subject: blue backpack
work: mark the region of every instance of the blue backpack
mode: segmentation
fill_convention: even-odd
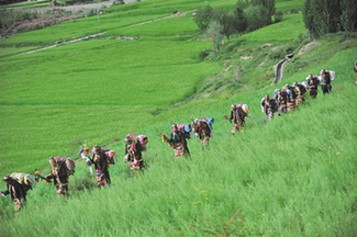
[[[210,126],[212,126],[214,122],[214,118],[210,117],[211,118],[207,118],[206,121]]]
[[[190,125],[189,124],[185,124],[183,128],[184,132],[189,134],[190,132],[191,134],[192,129]]]

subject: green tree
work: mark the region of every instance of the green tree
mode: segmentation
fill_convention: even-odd
[[[340,23],[341,10],[340,5],[340,0],[325,0],[324,16],[326,19],[327,26],[328,30],[328,32],[334,33],[338,31]]]
[[[195,14],[194,19],[197,25],[198,25],[201,30],[205,30],[207,29],[210,22],[213,16],[213,10],[211,6],[209,5],[207,5],[207,6],[198,10],[197,11]]]
[[[219,9],[215,10],[214,9],[213,17],[212,19],[220,24],[222,28],[221,33],[223,35],[229,39],[231,35],[235,32],[235,18],[234,14],[233,14],[227,10]]]
[[[355,0],[341,0],[340,5],[341,9],[340,24],[342,29],[347,32],[356,32],[357,30],[357,1]]]
[[[272,23],[272,17],[275,13],[275,0],[251,0],[251,4],[254,5],[261,6],[262,10],[260,18],[263,18],[266,25],[267,25]]]
[[[235,31],[239,34],[244,32],[247,28],[247,21],[243,8],[243,6],[239,6],[239,4],[236,8],[235,12],[234,27]]]
[[[274,22],[281,22],[283,18],[284,13],[281,11],[276,11],[274,15]]]
[[[223,9],[214,9],[209,5],[205,6],[205,7],[198,10],[195,14],[194,19],[196,23],[201,30],[210,31],[207,33],[211,34],[212,28],[216,29],[221,28],[220,34],[229,39],[232,34],[235,33],[240,34],[249,31],[255,30],[264,26],[272,23],[272,17],[275,13],[275,0],[239,0],[235,9],[231,10]],[[212,26],[209,25],[212,23]]]
[[[258,5],[249,5],[244,11],[246,17],[247,23],[247,31],[252,31],[257,29],[261,27],[266,25],[265,19],[260,16],[262,16],[262,12],[264,11],[262,6]]]
[[[272,17],[275,13],[275,0],[238,0],[236,10],[236,15],[240,21],[239,22],[240,26],[239,28],[247,31],[251,31],[270,24],[272,23]]]
[[[349,32],[356,31],[357,27],[356,19],[357,15],[357,2],[354,0],[306,0],[304,6],[303,12],[304,16],[304,23],[310,34],[313,38],[317,38],[327,33],[335,33],[339,31],[344,31]]]
[[[212,42],[213,48],[214,51],[219,52],[221,47],[223,43],[224,35],[222,34],[223,28],[223,26],[217,21],[211,21],[209,24],[209,25],[206,32],[207,32],[208,36]]]
[[[304,22],[305,26],[309,31],[310,36],[313,37],[321,35],[320,30],[322,28],[318,27],[317,26],[316,21],[317,19],[315,17],[313,4],[313,0],[306,0],[304,4],[303,14],[304,16]]]

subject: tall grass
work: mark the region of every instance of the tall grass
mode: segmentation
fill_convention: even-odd
[[[4,174],[9,167],[21,166],[30,172],[33,160],[38,161],[42,160],[42,166],[45,165],[43,158],[56,154],[64,154],[76,157],[78,147],[85,143],[91,144],[95,143],[108,144],[121,139],[127,132],[132,132],[152,120],[152,113],[161,107],[165,107],[193,92],[192,86],[199,80],[218,70],[219,66],[212,63],[199,63],[194,58],[207,44],[196,42],[145,41],[135,42],[123,42],[115,40],[87,41],[81,44],[64,46],[60,48],[42,52],[31,55],[11,58],[2,61],[1,68],[4,73],[1,82],[2,92],[0,96],[2,111],[1,121],[8,125],[1,129],[4,136],[2,152],[13,150],[4,156],[8,157],[0,169]],[[27,158],[28,153],[32,155],[32,159]],[[137,55],[132,52],[142,52]],[[11,70],[15,65],[17,70]],[[34,166],[38,167],[40,162]],[[153,95],[157,91],[161,92]]]
[[[114,184],[109,188],[103,190],[81,191],[71,190],[72,196],[67,200],[57,199],[49,186],[41,183],[30,194],[27,208],[15,218],[4,220],[4,225],[11,226],[10,235],[21,236],[28,232],[28,226],[33,227],[30,235],[83,236],[114,235],[155,236],[199,236],[222,235],[230,233],[234,235],[298,236],[302,235],[353,236],[356,230],[353,224],[355,220],[354,205],[357,190],[354,186],[356,161],[353,156],[356,152],[355,146],[349,146],[354,143],[356,134],[350,132],[357,125],[353,119],[357,110],[356,105],[349,98],[356,91],[343,82],[335,87],[342,92],[309,101],[298,110],[265,124],[261,123],[253,126],[247,126],[243,132],[234,136],[228,135],[230,125],[217,117],[217,122],[214,126],[214,135],[210,149],[202,150],[197,139],[188,141],[193,154],[192,159],[174,159],[169,148],[160,143],[159,136],[152,136],[146,156],[149,168],[144,172],[129,176],[127,164],[119,163],[111,167]],[[78,174],[71,178],[71,185],[85,178],[88,172],[83,163],[79,163]],[[207,111],[198,107],[198,114],[208,113],[215,114],[216,110]],[[148,129],[146,134],[156,134],[158,128]],[[46,197],[39,197],[38,193],[44,192]],[[104,224],[97,223],[104,218]]]
[[[356,158],[356,112],[354,76],[351,66],[355,59],[357,45],[354,39],[336,44],[336,39],[328,37],[321,41],[321,46],[287,64],[288,75],[281,84],[302,80],[311,72],[318,73],[322,67],[337,71],[333,94],[324,96],[320,93],[315,100],[310,99],[295,111],[268,122],[258,106],[261,97],[282,85],[268,86],[254,90],[244,90],[244,86],[254,82],[249,81],[236,91],[204,94],[196,100],[184,100],[207,83],[206,77],[218,74],[228,61],[240,66],[244,75],[260,69],[251,63],[239,61],[239,51],[233,45],[227,61],[223,62],[218,59],[202,62],[196,60],[198,54],[210,47],[209,42],[195,41],[177,41],[171,28],[156,28],[165,25],[163,21],[146,25],[145,36],[137,41],[120,41],[113,38],[100,39],[62,47],[26,56],[0,58],[1,79],[0,84],[1,122],[0,175],[15,171],[31,172],[38,167],[44,173],[48,172],[47,156],[59,154],[77,157],[78,148],[84,144],[99,144],[117,151],[117,164],[110,167],[112,185],[101,190],[95,188],[95,181],[82,160],[78,163],[75,175],[70,177],[70,197],[65,199],[57,198],[53,185],[40,182],[29,194],[26,208],[19,213],[14,213],[9,199],[0,198],[0,236],[227,236],[353,236],[356,232]],[[175,159],[171,148],[161,143],[160,132],[168,133],[171,123],[189,123],[194,117],[215,117],[212,141],[209,147],[203,148],[196,137],[189,140],[192,157]],[[148,167],[142,172],[130,173],[128,164],[122,162],[124,144],[121,139],[129,132],[141,133],[149,135],[148,151],[143,155]],[[232,124],[223,119],[223,115],[228,114],[231,103],[248,103],[252,119],[247,119],[245,129],[234,136],[229,133]],[[267,42],[256,37],[261,33],[257,32],[246,37],[240,47],[255,55],[258,63],[274,64],[264,57],[271,51],[260,46]],[[119,34],[140,34],[142,26],[112,29]],[[274,45],[285,46],[285,40],[274,39],[275,30],[261,29]],[[288,32],[288,22],[300,29],[298,15],[291,15],[283,24],[283,30]],[[145,1],[145,5],[165,9],[164,1]],[[320,57],[322,48],[331,50],[328,59]],[[141,8],[141,4],[122,7],[133,10]],[[176,19],[189,26],[189,18]],[[175,26],[177,22],[170,18],[167,24]],[[217,0],[215,4],[229,4]],[[298,64],[313,59],[312,63]],[[179,8],[171,5],[167,9]],[[117,6],[113,13],[122,8]],[[23,38],[31,38],[29,34]]]
[[[249,38],[249,41],[258,41],[266,43],[280,41],[292,41],[297,39],[300,35],[304,35],[308,32],[304,27],[303,20],[303,16],[300,12],[296,14],[292,14],[286,15],[284,19],[280,22],[274,24],[267,28],[263,28],[261,29],[242,36],[241,39]],[[291,24],[295,24],[294,31],[291,31]]]

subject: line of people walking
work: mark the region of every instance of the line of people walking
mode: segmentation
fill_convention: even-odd
[[[314,99],[317,97],[319,84],[324,95],[332,92],[332,82],[335,78],[336,74],[333,70],[321,69],[319,75],[310,74],[306,77],[304,81],[300,82],[294,82],[292,85],[286,84],[280,89],[274,90],[272,98],[268,95],[266,95],[261,99],[260,104],[261,109],[266,115],[269,120],[273,119],[275,112],[280,116],[299,107],[299,105],[305,101],[306,93],[309,92],[310,97]]]
[[[43,176],[39,170],[35,170],[34,175],[23,173],[12,173],[2,178],[7,187],[6,191],[0,192],[2,196],[10,195],[16,211],[20,210],[24,205],[26,201],[27,192],[32,189],[39,180],[44,180],[48,183],[53,182],[58,196],[67,196],[69,191],[68,189],[69,177],[75,173],[76,163],[71,157],[55,156],[47,158],[51,168],[50,174]],[[260,104],[263,114],[264,112],[269,120],[273,119],[274,113],[278,113],[279,116],[293,110],[305,101],[306,92],[309,92],[311,98],[315,98],[318,94],[318,86],[321,85],[321,89],[324,95],[332,92],[332,86],[331,82],[335,79],[336,73],[331,70],[322,69],[317,76],[311,74],[306,77],[305,81],[301,82],[295,82],[291,85],[287,84],[280,89],[275,90],[272,97],[266,95],[261,99]],[[173,148],[175,158],[184,157],[192,157],[188,145],[188,141],[191,137],[191,131],[198,138],[203,147],[208,147],[212,136],[214,117],[208,117],[206,118],[196,118],[191,123],[181,124],[173,124],[170,128],[170,137],[161,132],[162,142]],[[83,147],[79,152],[80,158],[78,161],[84,161],[88,167],[91,176],[95,176],[97,188],[101,188],[105,186],[110,186],[111,182],[109,167],[116,164],[115,151],[101,148],[99,145],[94,145],[91,151],[88,146]],[[124,162],[129,163],[130,171],[143,170],[146,166],[144,161],[143,152],[146,151],[149,140],[148,136],[143,134],[137,135],[132,133],[125,136],[124,141]],[[242,104],[236,103],[231,105],[229,116],[224,115],[224,118],[232,123],[231,133],[234,134],[241,130],[245,125],[245,118],[250,117],[248,104]]]

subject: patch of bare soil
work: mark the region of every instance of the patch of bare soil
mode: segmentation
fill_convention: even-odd
[[[298,56],[302,55],[308,52],[314,48],[318,47],[318,45],[319,47],[321,43],[317,41],[312,41],[301,48],[298,53]]]

